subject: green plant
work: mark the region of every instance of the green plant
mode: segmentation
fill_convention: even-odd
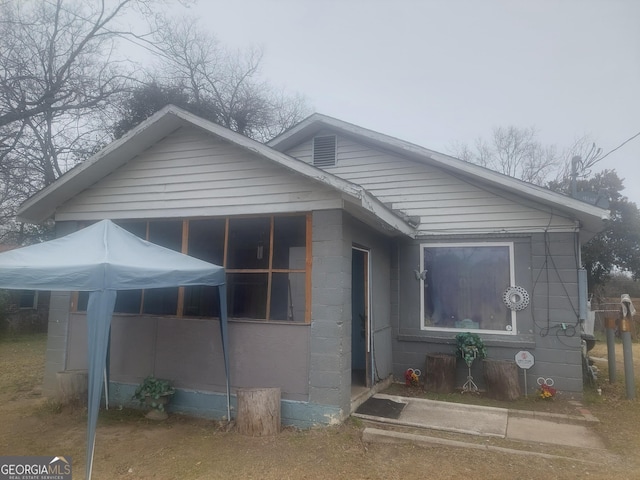
[[[164,402],[160,401],[161,397],[174,394],[175,390],[169,381],[156,378],[152,375],[149,375],[137,388],[133,396],[136,399],[142,404],[148,404],[153,408],[160,411],[164,411]]]
[[[483,342],[479,335],[471,332],[466,332],[456,335],[457,352],[460,357],[464,360],[468,367],[470,367],[474,360],[479,357],[482,358],[486,358],[487,352]]]

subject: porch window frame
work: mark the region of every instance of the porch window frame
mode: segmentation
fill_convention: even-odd
[[[509,258],[509,285],[505,286],[505,290],[509,287],[515,286],[515,266],[514,243],[509,241],[493,242],[485,242],[477,241],[475,242],[426,242],[420,244],[420,271],[425,270],[425,248],[464,248],[487,247],[504,247],[508,248]],[[511,324],[505,326],[505,330],[475,329],[448,327],[437,327],[425,325],[425,279],[420,278],[420,328],[422,331],[437,332],[450,332],[459,333],[465,331],[482,334],[509,335],[517,335],[517,315],[515,310],[510,311]]]
[[[267,215],[241,215],[229,217],[169,218],[147,219],[114,219],[119,223],[124,224],[128,222],[135,223],[145,223],[145,240],[149,239],[150,223],[157,221],[182,221],[182,228],[181,253],[188,254],[189,236],[189,221],[213,219],[224,220],[223,266],[226,274],[247,274],[258,273],[267,275],[266,318],[229,317],[229,319],[262,323],[309,324],[311,320],[311,299],[312,237],[312,217],[311,212],[299,212]],[[268,218],[270,226],[270,236],[268,249],[265,249],[265,255],[269,255],[268,267],[257,269],[227,268],[229,248],[229,229],[230,221],[238,218]],[[305,269],[279,268],[273,268],[274,238],[274,229],[276,218],[291,217],[305,217]],[[304,321],[276,320],[270,319],[271,309],[272,280],[274,273],[301,273],[305,275],[305,296]],[[144,307],[145,289],[141,289],[140,307],[137,313],[124,313],[114,312],[120,315],[133,315],[199,318],[203,319],[216,317],[184,315],[185,287],[178,287],[176,314],[162,314],[164,315],[144,313]],[[79,292],[73,292],[72,297],[72,311],[77,312]]]

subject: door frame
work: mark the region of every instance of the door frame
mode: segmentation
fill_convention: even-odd
[[[372,372],[373,373],[372,357],[373,358],[371,322],[371,253],[370,249],[353,244],[352,247],[352,252],[357,251],[363,253],[363,279],[364,277],[362,292],[364,299],[363,303],[365,311],[364,313],[365,317],[365,386],[371,388],[374,384]],[[354,294],[353,289],[353,281],[352,279],[352,295]],[[356,319],[352,318],[352,322]]]

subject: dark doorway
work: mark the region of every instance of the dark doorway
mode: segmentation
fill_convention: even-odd
[[[369,325],[369,251],[360,248],[352,247],[352,339],[351,343],[352,351],[351,363],[352,367],[352,385],[371,387],[370,372]]]

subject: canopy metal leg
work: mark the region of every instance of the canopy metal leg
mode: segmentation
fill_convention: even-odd
[[[227,408],[227,421],[231,421],[231,411],[230,398],[231,394],[230,389],[230,372],[228,354],[227,313],[226,284],[218,285],[220,301],[220,328],[225,368],[226,384]]]

